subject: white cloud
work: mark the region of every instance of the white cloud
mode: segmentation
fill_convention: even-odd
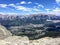
[[[31,4],[33,2],[29,1],[30,2],[21,1],[20,4]]]
[[[54,10],[48,9],[44,9],[47,11],[45,12],[49,14],[60,15],[60,8],[56,7],[58,8],[52,9]]]
[[[37,3],[35,3],[39,9],[40,7],[44,8],[44,5]]]
[[[33,6],[33,10],[35,8],[39,9],[40,8],[44,8],[44,5],[40,4]]]
[[[45,9],[48,14],[50,11],[50,9]]]
[[[5,7],[9,6],[14,7],[15,10],[19,10],[24,12],[28,12],[29,13],[34,11],[35,12],[39,12],[41,11],[37,8],[30,8],[19,5],[11,4],[7,4],[9,5],[6,5],[2,6],[4,5],[0,6],[1,7]],[[31,4],[33,2],[28,2],[25,4]],[[3,14],[1,11],[0,13]],[[12,9],[11,9],[11,10],[15,11]],[[10,13],[13,14],[15,13]],[[0,5],[1,5],[1,4],[0,3]]]
[[[4,12],[0,12],[0,14],[6,14]]]
[[[12,15],[10,14],[15,14],[16,15],[20,13],[18,13],[8,12],[9,13],[1,12],[0,13],[0,14],[4,14],[3,15],[7,14]]]
[[[40,10],[36,8],[29,8],[22,6],[16,6],[15,9],[17,10],[26,11],[24,12],[28,11],[26,12],[32,12],[32,11],[36,12],[40,12]]]
[[[54,9],[49,13],[52,14],[60,15],[60,8],[56,8]]]
[[[26,4],[26,2],[25,1],[21,1],[20,4]]]
[[[28,4],[31,4],[33,2],[28,2]]]
[[[23,6],[16,6],[15,8],[18,10],[26,11],[30,11],[32,9],[28,8],[27,8]]]
[[[60,5],[60,0],[56,0],[56,3]]]
[[[40,7],[44,8],[45,7],[41,4],[39,4],[38,7]]]
[[[40,3],[35,3],[37,5]]]
[[[9,6],[13,7],[17,10],[28,11],[30,11],[30,8],[27,8],[23,6],[18,6],[14,4],[9,4]]]
[[[59,15],[60,13],[60,9],[57,9],[53,10],[53,13]]]
[[[0,7],[5,8],[7,7],[7,4],[0,4]]]
[[[33,11],[39,12],[40,10],[36,8],[34,8]]]
[[[9,4],[8,6],[16,7],[15,6],[17,5],[13,4]]]
[[[30,11],[32,9],[22,6],[18,6],[14,4],[9,4],[8,6],[14,7],[16,10],[26,11]]]

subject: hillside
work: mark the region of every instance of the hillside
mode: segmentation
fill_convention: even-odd
[[[16,35],[14,35],[12,36],[12,34],[10,33],[10,31],[8,31],[4,26],[0,25],[0,45],[60,45],[60,37],[49,37],[49,36],[46,36],[41,38],[40,37],[37,39],[32,40],[32,38],[31,38],[31,40],[29,39],[30,38],[24,35],[21,35],[21,36],[16,36]],[[58,33],[51,32],[49,30],[48,35],[50,35],[51,36],[52,35],[52,36],[54,36],[54,35],[56,36],[57,35],[58,35]],[[25,27],[26,29],[27,27],[31,28],[32,25],[28,25]],[[37,25],[37,27],[43,26],[42,25]],[[33,26],[36,29],[36,25],[33,25]],[[42,33],[39,33],[39,35],[41,36]],[[38,35],[35,35],[35,36],[38,36]],[[52,33],[54,34],[52,35]],[[32,37],[31,35],[30,37]],[[40,32],[42,32],[40,31]],[[57,34],[55,35],[55,34]],[[15,28],[15,27],[14,27]],[[22,27],[23,28],[23,27]],[[50,32],[50,33],[49,32]],[[30,33],[29,34],[30,34]],[[60,33],[59,34],[60,34]],[[51,34],[51,35],[50,34]],[[33,35],[34,36],[34,35]],[[33,37],[34,38],[34,37]]]
[[[19,36],[24,35],[29,37],[29,39],[37,39],[43,37],[48,36],[52,37],[51,36],[55,37],[60,36],[60,20],[59,16],[54,15],[50,14],[35,14],[31,15],[33,14],[29,15],[4,15],[0,14],[0,24],[4,26],[14,35],[18,35]],[[54,32],[54,33],[53,34],[53,32]],[[58,34],[58,35],[57,36],[57,34]]]
[[[48,20],[58,19],[57,16],[50,14],[35,14],[31,15],[33,14],[29,15],[4,15],[0,14],[0,23],[5,26],[7,27],[12,25],[13,26],[19,26],[17,25],[21,26],[19,25],[24,25],[32,23],[33,24],[37,24],[46,23],[48,18]]]
[[[60,38],[55,38],[47,37],[41,38],[37,40],[29,40],[28,37],[24,36],[25,37],[17,36],[11,36],[3,40],[0,40],[0,45],[60,45]]]
[[[4,26],[0,25],[0,39],[6,39],[4,38],[8,37],[12,35]]]

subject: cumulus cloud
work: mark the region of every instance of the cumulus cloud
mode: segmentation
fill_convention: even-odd
[[[50,9],[45,9],[48,14],[50,11]]]
[[[17,5],[13,4],[9,4],[8,6],[16,7],[15,6]]]
[[[15,8],[18,10],[26,11],[30,11],[30,8],[27,8],[23,6],[16,6]]]
[[[45,7],[41,4],[39,4],[38,7],[40,7],[44,8]]]
[[[8,6],[9,8],[9,6],[15,8],[13,9],[21,11],[26,12],[30,12],[28,13],[33,12],[39,12],[41,11],[37,8],[35,8],[25,7],[20,5],[12,4],[14,3],[10,4],[6,5],[8,4],[0,4],[0,7],[6,8]],[[26,2],[22,3],[21,1],[21,4],[31,4],[33,2],[28,1],[30,2]],[[1,14],[5,14],[1,12],[0,12]],[[13,10],[12,8],[10,9]],[[34,6],[33,5],[33,7],[34,7]],[[12,14],[13,14],[13,13],[12,12]]]
[[[27,2],[25,1],[21,1],[20,4],[31,4],[32,2],[31,1]]]
[[[16,15],[20,13],[18,13],[8,12],[9,13],[1,12],[0,13],[0,14],[4,14],[2,15],[9,14],[15,14]]]
[[[32,9],[34,8],[29,8],[22,6],[16,6],[15,8],[18,10],[26,11],[30,12],[35,11],[40,11],[40,10],[36,8]]]
[[[33,3],[37,6],[34,7],[40,8],[40,7],[44,8],[44,5],[37,3]]]
[[[6,13],[0,12],[0,14],[4,14]]]
[[[16,10],[20,10],[24,12],[30,13],[34,13],[37,12],[35,13],[40,12],[40,10],[36,8],[32,9],[34,8],[30,8],[22,6],[16,6],[15,8]]]
[[[30,9],[23,6],[18,6],[14,4],[9,4],[9,6],[13,7],[17,10],[26,11],[30,11]]]
[[[7,4],[0,4],[0,7],[5,8],[7,7]]]
[[[17,10],[24,11],[30,11],[32,9],[30,8],[19,5],[11,4],[7,5],[13,7]]]
[[[51,14],[60,15],[60,8],[55,8],[55,10],[54,8],[51,12],[50,9],[46,9],[47,13]]]
[[[60,0],[55,0],[58,5],[60,5]]]
[[[33,2],[28,2],[26,3],[31,4]]]
[[[40,3],[35,3],[37,5]]]
[[[44,9],[47,11],[45,12],[49,14],[60,15],[60,8],[56,7],[57,8],[50,10],[52,9]]]
[[[40,4],[36,5],[35,4],[34,8],[44,8],[44,5]]]
[[[56,8],[54,9],[49,13],[51,14],[60,15],[60,8]]]
[[[30,8],[19,5],[11,4],[7,5],[13,7],[17,10],[24,11],[30,12],[33,11],[39,11],[39,9],[35,8]],[[28,2],[29,5],[31,2]]]
[[[25,1],[21,1],[20,4],[26,4],[26,2]]]
[[[33,10],[33,11],[37,12],[41,11],[39,9],[35,8],[31,10]]]

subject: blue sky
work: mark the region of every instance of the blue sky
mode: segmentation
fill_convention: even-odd
[[[0,0],[0,13],[3,14],[30,14],[43,13],[53,14],[60,15],[60,0]]]

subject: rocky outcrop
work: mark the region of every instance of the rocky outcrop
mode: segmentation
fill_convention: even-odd
[[[60,45],[60,38],[56,38],[46,37],[44,38],[42,38],[37,40],[33,40],[30,44],[31,45]]]
[[[0,40],[0,45],[29,45],[29,41],[28,37],[24,36],[25,37],[19,36],[11,36],[3,40]]]
[[[3,39],[12,35],[4,26],[0,25],[0,39]]]
[[[60,45],[60,38],[55,38],[47,37],[35,40],[29,40],[28,37],[24,36],[25,37],[17,36],[11,36],[3,40],[0,40],[0,45]]]

